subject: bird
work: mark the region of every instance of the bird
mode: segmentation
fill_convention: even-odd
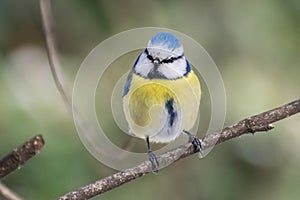
[[[129,133],[134,136],[145,140],[147,144],[147,150],[148,158],[152,165],[152,172],[158,172],[159,164],[156,155],[151,151],[150,143],[168,143],[174,141],[177,137],[183,133],[187,134],[194,147],[195,152],[202,152],[201,140],[189,132],[194,125],[198,117],[201,95],[201,88],[199,79],[193,70],[189,62],[185,56],[183,46],[179,40],[174,34],[167,32],[159,32],[150,39],[145,49],[139,55],[136,59],[128,75],[124,88],[122,97],[123,101],[123,109],[129,128]]]

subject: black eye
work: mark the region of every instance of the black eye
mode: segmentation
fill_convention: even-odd
[[[182,56],[167,58],[169,59],[165,59],[160,62],[164,63],[172,63],[177,60],[183,57],[183,55],[180,55]]]
[[[146,48],[144,52],[146,53],[148,59],[152,62],[154,62],[154,58],[150,55],[148,49]]]
[[[154,60],[154,59],[151,55],[147,55],[147,57],[152,63]]]
[[[175,60],[174,57],[170,57],[172,58],[162,60],[162,63],[171,63]]]

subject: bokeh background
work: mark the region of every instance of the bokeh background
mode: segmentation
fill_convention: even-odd
[[[227,107],[226,126],[243,118],[272,108],[296,99],[300,97],[300,1],[294,0],[239,1],[235,0],[190,1],[168,0],[141,1],[137,0],[120,1],[110,0],[80,0],[66,1],[52,0],[59,51],[65,75],[73,82],[80,64],[88,53],[100,42],[114,34],[136,27],[154,26],[170,28],[187,34],[204,46],[219,68],[225,84],[227,97]],[[42,133],[46,141],[46,145],[40,154],[28,162],[24,167],[5,178],[3,182],[26,199],[52,199],[81,186],[114,173],[116,171],[103,165],[89,154],[79,140],[72,117],[66,108],[54,84],[48,64],[41,24],[38,1],[0,0],[0,157],[4,156],[15,147],[37,134]],[[158,175],[149,175],[93,199],[141,199],[145,200],[186,199],[270,199],[274,200],[299,199],[300,175],[300,114],[274,124],[276,128],[267,133],[244,136],[219,145],[206,158],[199,160],[196,155],[188,158],[160,171]],[[123,142],[123,135],[115,126],[112,120],[99,117],[107,126],[111,138],[121,145],[129,141],[127,137]],[[127,63],[132,63],[138,51],[124,61],[128,70]],[[99,101],[112,91],[107,90],[103,96],[98,92],[97,97]],[[106,79],[115,81],[115,76]]]

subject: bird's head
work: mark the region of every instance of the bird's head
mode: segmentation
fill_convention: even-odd
[[[185,75],[190,71],[190,67],[184,55],[184,51],[182,45],[175,35],[165,32],[160,32],[153,37],[148,43],[147,47],[141,55],[137,59],[134,66],[134,71],[138,74],[145,78],[154,79],[156,78],[161,79],[176,79],[181,77]]]

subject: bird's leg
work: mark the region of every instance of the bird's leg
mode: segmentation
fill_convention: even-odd
[[[201,140],[194,135],[189,132],[185,130],[183,130],[184,133],[188,135],[189,139],[190,140],[188,141],[192,143],[194,147],[194,151],[197,152],[199,152],[202,156],[202,147]]]
[[[152,172],[157,173],[155,172],[159,172],[158,171],[159,164],[156,156],[151,150],[150,145],[149,138],[147,135],[146,139],[148,151],[147,154],[148,152],[148,158],[152,165]]]

